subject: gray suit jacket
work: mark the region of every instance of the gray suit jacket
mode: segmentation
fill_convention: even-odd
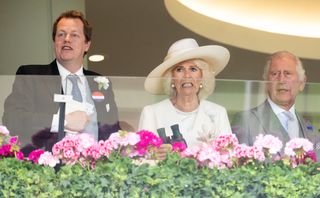
[[[232,123],[232,130],[236,135],[240,143],[244,143],[251,146],[254,142],[257,135],[261,134],[269,134],[278,137],[284,144],[290,140],[289,136],[285,129],[281,124],[279,120],[273,111],[267,99],[265,102],[258,106],[250,110],[236,114],[233,118]],[[317,133],[307,128],[306,124],[302,117],[296,112],[296,115],[298,119],[300,128],[299,137],[306,138],[315,144],[318,140]]]
[[[58,94],[62,93],[61,80],[55,59],[50,65],[28,65],[19,67],[16,73],[17,75],[14,82],[11,93],[6,100],[4,106],[3,124],[7,126],[11,133],[11,135],[18,135],[22,145],[32,145],[32,149],[45,147],[49,150],[56,141],[56,133],[50,133],[52,118],[53,114],[57,113],[59,108],[59,104],[53,101],[54,94]],[[116,132],[120,129],[118,118],[118,110],[115,102],[111,82],[107,90],[99,90],[105,97],[105,99],[101,101],[94,100],[94,104],[97,112],[97,117],[99,128],[99,139],[107,139],[111,133]],[[91,92],[98,91],[98,83],[94,82],[93,77],[100,75],[92,71],[84,70],[84,72],[91,90]],[[110,110],[106,111],[106,104],[109,104]]]

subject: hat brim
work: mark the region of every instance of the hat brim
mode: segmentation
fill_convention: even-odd
[[[164,79],[162,78],[166,71],[168,71],[172,67],[176,65],[177,63],[192,59],[201,59],[208,63],[211,72],[214,72],[214,76],[221,72],[228,63],[230,58],[230,54],[228,50],[222,46],[214,45],[204,46],[189,50],[182,53],[176,56],[170,58],[166,60],[150,72],[145,81],[145,90],[153,94],[164,94],[163,81]]]

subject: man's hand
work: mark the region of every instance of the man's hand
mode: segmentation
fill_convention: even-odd
[[[89,117],[86,112],[82,111],[75,111],[70,113],[65,116],[65,119],[67,123],[65,127],[67,129],[72,131],[81,132],[83,131],[89,122]]]
[[[170,144],[163,144],[156,150],[155,155],[156,159],[159,160],[164,160],[166,157],[167,152],[171,152],[172,148],[172,145]]]

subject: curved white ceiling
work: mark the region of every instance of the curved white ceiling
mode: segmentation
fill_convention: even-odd
[[[304,0],[270,0],[266,1],[262,0],[235,0],[231,1],[219,0],[165,0],[166,7],[172,17],[186,27],[199,34],[216,41],[255,51],[267,53],[272,53],[278,50],[288,50],[303,58],[320,59],[320,12],[318,11],[320,7],[320,1]]]

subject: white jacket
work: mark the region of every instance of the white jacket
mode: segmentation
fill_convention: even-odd
[[[178,110],[174,107],[169,99],[166,99],[156,104],[145,106],[143,109],[140,117],[139,128],[141,131],[142,129],[151,131],[158,135],[156,129],[165,127],[166,135],[171,137],[172,133],[170,126],[175,124],[179,124],[180,132],[181,132],[189,147],[197,144],[203,141],[211,140],[218,136],[223,134],[227,134],[231,133],[231,129],[227,113],[225,108],[217,104],[204,100],[201,101],[198,109],[192,112],[182,112]]]

